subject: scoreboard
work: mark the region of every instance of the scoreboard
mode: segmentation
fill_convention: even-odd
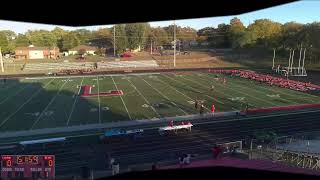
[[[54,179],[55,177],[55,156],[53,155],[1,155],[1,179],[5,178],[9,179],[26,178],[38,179],[36,178],[50,179]]]

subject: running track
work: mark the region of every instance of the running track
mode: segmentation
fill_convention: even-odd
[[[137,164],[150,163],[157,161],[176,160],[183,153],[200,154],[206,154],[210,153],[210,149],[215,143],[219,143],[240,140],[258,130],[274,130],[279,133],[287,135],[302,132],[307,132],[320,130],[320,110],[307,112],[302,111],[297,114],[284,116],[278,115],[271,117],[265,117],[253,116],[249,119],[243,117],[239,118],[226,119],[219,121],[205,120],[201,120],[194,122],[194,126],[191,133],[178,133],[177,135],[163,136],[158,135],[157,128],[144,131],[144,135],[141,139],[131,140],[116,141],[109,144],[98,144],[98,136],[85,137],[72,139],[67,142],[63,145],[56,145],[45,148],[39,145],[25,148],[24,150],[16,150],[11,153],[16,154],[56,154],[56,175],[59,176],[69,172],[79,173],[79,168],[85,166],[89,166],[97,170],[103,170],[107,166],[106,155],[108,153],[120,163],[120,168],[125,169],[129,166]],[[0,154],[6,153],[2,149]]]

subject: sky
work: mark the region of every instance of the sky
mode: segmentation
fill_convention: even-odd
[[[238,17],[244,24],[246,26],[253,22],[257,19],[270,19],[277,22],[284,23],[288,22],[293,21],[304,24],[309,23],[316,21],[320,21],[320,1],[316,0],[304,0],[301,1],[265,9],[261,10],[238,15],[217,17],[202,18],[196,19],[176,20],[176,24],[179,26],[188,26],[198,30],[205,27],[217,27],[218,24],[224,23],[229,24],[230,20],[235,17]],[[17,33],[23,33],[29,30],[37,30],[41,29],[50,30],[54,29],[56,27],[60,27],[66,30],[73,30],[81,28],[85,28],[91,30],[96,30],[103,27],[110,27],[113,25],[96,26],[74,27],[51,25],[39,24],[8,21],[0,20],[0,30],[11,30]],[[159,21],[157,22],[150,22],[150,25],[154,27],[161,26],[159,27],[167,26],[173,23],[173,21]]]

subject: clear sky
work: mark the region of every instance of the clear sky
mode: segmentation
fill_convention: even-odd
[[[295,21],[301,23],[310,23],[316,21],[320,21],[320,1],[316,0],[305,0],[296,2],[261,10],[243,14],[230,16],[216,17],[195,19],[179,20],[176,21],[176,24],[180,26],[188,26],[196,29],[200,29],[204,27],[216,27],[219,23],[224,23],[228,24],[233,17],[239,17],[246,27],[249,24],[254,22],[254,20],[263,18],[270,19],[277,22],[283,23],[291,21]],[[47,25],[43,24],[27,23],[7,21],[0,20],[0,30],[12,30],[18,33],[23,33],[29,30],[35,30],[42,29],[51,30],[57,25]],[[173,21],[161,21],[157,22],[150,22],[151,26],[167,26],[173,23]],[[87,29],[94,30],[98,29],[102,27],[109,27],[112,25],[105,25],[103,26],[92,26],[80,27]],[[79,27],[57,26],[67,30],[71,30],[78,29]]]

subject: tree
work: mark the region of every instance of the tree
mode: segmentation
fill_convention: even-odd
[[[125,29],[128,40],[128,47],[131,49],[135,49],[139,47],[140,46],[144,46],[146,41],[145,35],[147,35],[146,30],[147,32],[150,27],[151,26],[147,23],[134,23],[130,24],[126,24]]]
[[[231,19],[230,22],[230,37],[232,41],[232,47],[236,48],[238,47],[242,47],[250,40],[245,38],[248,38],[248,34],[245,32],[246,28],[245,27],[241,21],[241,20],[235,17],[236,18]]]
[[[4,52],[4,54],[9,52],[8,47],[8,43],[9,45],[6,35],[4,33],[0,33],[0,45],[2,52],[3,54]]]
[[[155,27],[157,28],[151,28],[149,32],[148,37],[147,43],[148,45],[151,44],[151,40],[153,45],[154,46],[159,46],[170,43],[169,37],[167,33],[164,29],[160,27]]]
[[[213,37],[209,38],[214,41],[215,41],[215,46],[219,48],[230,48],[232,43],[231,41],[230,34],[230,25],[229,25],[222,23],[223,24],[219,24],[216,30],[215,34],[211,35]]]
[[[57,46],[60,48],[58,49],[63,49],[63,45],[62,40],[64,36],[68,34],[68,32],[61,28],[57,27],[55,28],[50,32],[56,37],[57,41]]]
[[[116,50],[117,54],[120,54],[124,52],[128,46],[128,40],[126,35],[125,26],[126,25],[121,24],[119,25],[115,25],[116,42]]]
[[[251,23],[248,27],[248,32],[252,34],[251,35],[252,41],[256,43],[256,45],[262,45],[264,48],[268,47],[272,47],[275,45],[272,43],[272,40],[279,39],[281,36],[282,27],[280,23],[277,23],[267,19],[258,19],[260,20],[256,20],[252,25]]]
[[[287,22],[289,23],[285,23],[282,27],[281,37],[282,47],[284,48],[288,47],[289,48],[295,48],[297,45],[298,38],[297,34],[302,30],[303,26],[302,24],[294,22]]]
[[[38,46],[52,47],[57,45],[57,39],[54,34],[49,31],[45,30],[40,30],[38,31],[28,31],[26,34],[27,38],[30,40],[33,45]]]
[[[91,38],[92,40],[92,32],[89,30],[82,28],[83,29],[78,29],[71,32],[74,33],[77,37],[80,42],[80,44],[86,44]]]
[[[15,46],[18,47],[25,47],[30,45],[30,42],[26,35],[22,34],[18,34],[18,35],[15,40]]]
[[[92,32],[92,39],[89,40],[89,43],[91,43],[91,45],[96,46],[100,48],[105,47],[105,48],[110,47],[112,47],[113,43],[113,35],[110,29],[108,28],[101,28],[96,31]]]
[[[13,53],[14,51],[15,46],[14,45],[14,39],[16,36],[16,35],[13,31],[7,30],[4,30],[0,31],[0,37],[1,35],[0,40],[1,38],[0,43],[0,47],[2,47],[2,52],[5,53]]]
[[[62,37],[62,50],[68,50],[79,45],[80,44],[80,40],[78,38],[74,33],[71,32]]]
[[[176,39],[183,41],[188,40],[196,40],[198,35],[196,30],[190,27],[186,27],[176,26]],[[166,27],[164,27],[164,29],[167,33],[169,40],[173,40],[174,36],[174,25],[170,25]]]

